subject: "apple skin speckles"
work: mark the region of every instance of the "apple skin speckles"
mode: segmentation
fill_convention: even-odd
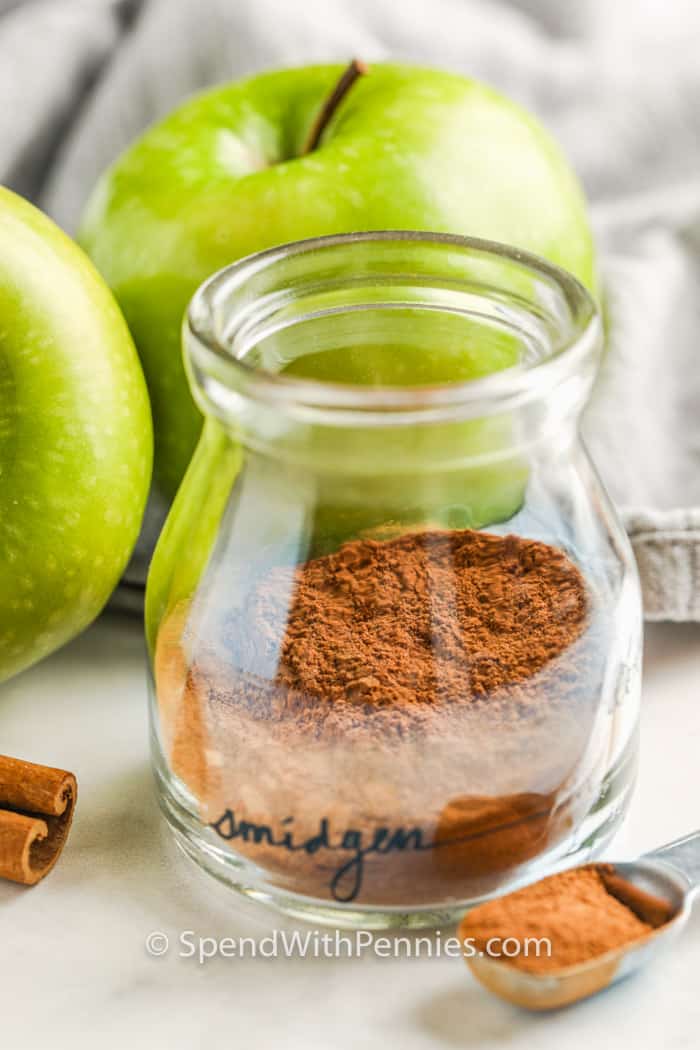
[[[38,210],[6,189],[0,189],[0,300],[3,317],[3,336],[0,346],[0,381],[3,408],[0,438],[0,681],[27,667],[73,637],[97,616],[120,578],[137,537],[150,482],[152,451],[150,408],[141,368],[129,331],[108,288],[81,249]]]

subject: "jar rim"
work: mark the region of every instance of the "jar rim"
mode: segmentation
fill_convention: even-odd
[[[426,231],[382,230],[326,235],[285,243],[246,256],[214,273],[195,291],[182,322],[186,365],[194,388],[207,387],[204,402],[221,401],[227,390],[250,399],[294,410],[309,419],[328,413],[334,417],[349,413],[354,420],[359,413],[367,420],[389,412],[395,421],[417,419],[479,416],[487,411],[512,409],[527,401],[542,397],[579,368],[601,345],[601,321],[595,301],[583,284],[566,270],[536,254],[504,243],[475,237]],[[375,243],[379,244],[404,243],[445,246],[477,257],[511,263],[556,288],[568,311],[566,330],[537,360],[525,361],[478,378],[425,385],[390,385],[366,386],[327,380],[297,377],[253,365],[232,351],[236,326],[229,326],[224,340],[211,322],[223,306],[230,308],[254,278],[288,259],[332,249]]]

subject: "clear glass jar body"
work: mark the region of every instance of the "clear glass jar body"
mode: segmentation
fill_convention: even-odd
[[[325,238],[272,250],[224,270],[196,293],[185,326],[185,351],[193,392],[206,417],[202,438],[158,545],[147,587],[147,625],[151,657],[153,753],[161,804],[181,846],[206,869],[239,890],[299,916],[364,927],[441,923],[475,901],[542,874],[564,858],[588,858],[608,840],[624,813],[634,775],[641,630],[639,589],[630,547],[578,437],[577,422],[597,367],[601,332],[593,303],[577,282],[541,261],[497,245],[443,236],[386,233]]]

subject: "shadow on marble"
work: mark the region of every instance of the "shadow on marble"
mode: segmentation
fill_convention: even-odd
[[[664,673],[667,668],[681,661],[696,660],[700,651],[700,623],[664,623],[645,623],[644,668],[645,678]]]
[[[436,1046],[459,1047],[498,1045],[506,1044],[515,1031],[521,1032],[524,1024],[537,1019],[516,1008],[494,998],[477,986],[465,966],[461,981],[454,982],[427,1001],[420,1004],[416,1009],[415,1018],[417,1026],[429,1036]]]

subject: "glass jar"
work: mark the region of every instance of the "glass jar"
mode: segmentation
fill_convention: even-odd
[[[313,920],[373,928],[444,923],[478,900],[539,876],[560,863],[586,860],[608,840],[624,814],[634,776],[640,654],[640,597],[631,548],[578,436],[578,418],[593,382],[601,344],[600,322],[590,296],[573,278],[540,259],[498,244],[442,235],[385,232],[323,238],[276,248],[237,262],[202,285],[191,303],[183,334],[192,394],[206,417],[201,440],[158,544],[147,588],[147,627],[152,673],[153,756],[161,805],[181,847],[205,869],[244,894]]]

